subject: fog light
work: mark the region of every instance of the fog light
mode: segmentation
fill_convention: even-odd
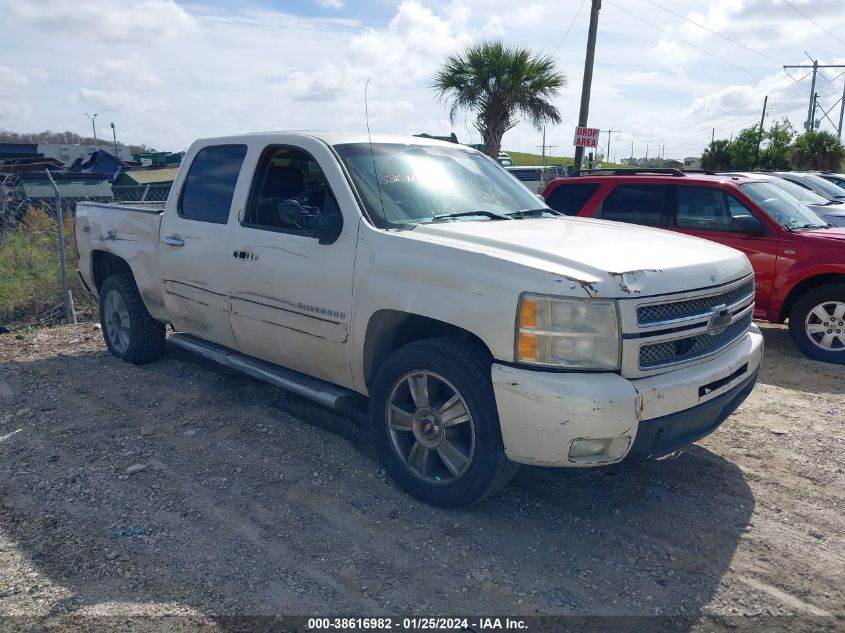
[[[579,439],[573,441],[569,453],[569,457],[572,458],[596,456],[604,453],[612,440],[606,439]]]
[[[625,435],[612,438],[588,438],[574,440],[570,446],[569,459],[574,462],[585,463],[600,463],[617,461],[625,455],[630,444],[631,438]]]

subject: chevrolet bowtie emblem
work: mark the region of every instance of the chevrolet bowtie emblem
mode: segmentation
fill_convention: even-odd
[[[715,335],[719,334],[729,326],[731,322],[731,315],[727,309],[726,305],[722,304],[713,308],[712,315],[710,319],[708,333],[711,335]]]

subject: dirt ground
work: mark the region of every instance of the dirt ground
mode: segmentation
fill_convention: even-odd
[[[759,383],[749,399],[719,430],[676,459],[629,470],[573,471],[524,468],[507,491],[473,508],[451,511],[429,507],[408,497],[385,478],[358,424],[256,381],[171,348],[160,363],[136,368],[110,357],[94,324],[82,324],[0,337],[0,615],[44,618],[79,615],[191,614],[202,621],[230,614],[501,614],[746,616],[845,616],[845,368],[808,361],[792,348],[784,327],[762,325],[768,347]]]

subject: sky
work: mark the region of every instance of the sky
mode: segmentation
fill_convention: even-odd
[[[571,156],[580,96],[591,0],[541,0],[505,3],[500,0],[267,0],[222,1],[128,0],[0,0],[0,129],[27,132],[49,130],[91,133],[89,114],[97,113],[98,136],[110,138],[113,121],[119,141],[173,151],[185,149],[194,138],[242,132],[291,129],[366,131],[364,92],[368,78],[369,124],[373,133],[456,133],[461,142],[481,142],[470,113],[450,124],[446,108],[435,99],[430,82],[445,57],[473,42],[496,38],[555,58],[568,83],[555,99],[563,120],[545,131],[550,154]],[[806,69],[782,70],[783,64],[845,64],[845,0],[603,0],[600,13],[589,126],[618,131],[600,136],[602,147],[610,140],[610,158],[634,156],[699,156],[714,131],[718,139],[760,122],[765,95],[769,96],[766,125],[787,116],[799,131],[807,117],[811,82]],[[822,70],[816,86],[820,103],[837,125],[845,75],[843,68]],[[523,122],[504,135],[505,150],[540,152],[541,133]],[[821,129],[833,130],[835,125],[825,119]]]

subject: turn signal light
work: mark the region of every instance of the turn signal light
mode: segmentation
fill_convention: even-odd
[[[518,350],[519,358],[523,360],[534,361],[538,360],[538,343],[536,335],[532,334],[528,334],[520,333],[518,341]]]

